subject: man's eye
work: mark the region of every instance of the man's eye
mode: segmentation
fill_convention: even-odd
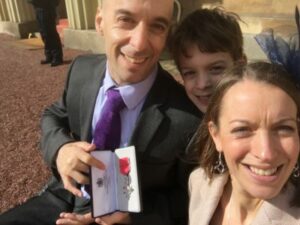
[[[121,17],[120,16],[119,21],[124,22],[132,22],[133,20],[129,17]]]
[[[118,19],[118,23],[122,26],[129,27],[133,25],[134,24],[134,20],[132,18],[128,17],[119,17]]]
[[[161,24],[153,24],[151,27],[152,32],[156,34],[160,34],[165,33],[165,32],[167,29],[167,27],[165,25]]]

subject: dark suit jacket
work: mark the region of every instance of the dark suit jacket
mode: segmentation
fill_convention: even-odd
[[[30,3],[34,5],[33,6],[40,8],[55,7],[57,7],[59,4],[60,0],[26,0]]]
[[[177,83],[170,75],[159,66],[157,77],[147,96],[131,139],[131,144],[136,146],[137,160],[142,193],[143,212],[131,215],[134,224],[143,225],[149,224],[153,225],[186,224],[187,214],[187,178],[189,172],[182,158],[185,152],[185,148],[191,136],[199,124],[201,114],[197,109],[188,99],[182,86]],[[66,143],[76,141],[91,141],[91,124],[96,98],[103,79],[106,67],[106,57],[98,55],[91,55],[77,58],[70,68],[68,78],[62,99],[54,104],[45,111],[42,121],[42,150],[45,159],[51,167],[55,176],[50,184],[49,190],[57,190],[62,187],[60,183],[60,178],[56,170],[55,159],[58,149]],[[77,198],[75,199],[65,193],[60,197],[70,202],[76,201],[74,211],[83,212],[89,203]]]

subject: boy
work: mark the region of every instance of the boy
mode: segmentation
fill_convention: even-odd
[[[222,76],[223,72],[237,62],[245,62],[246,58],[243,51],[243,36],[238,21],[240,19],[238,15],[224,10],[220,8],[202,9],[196,10],[185,18],[176,29],[171,39],[169,47],[177,67],[182,77],[185,89],[188,96],[201,112],[205,112],[207,108],[208,102],[216,84],[218,83]]]

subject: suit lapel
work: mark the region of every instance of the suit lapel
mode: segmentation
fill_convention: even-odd
[[[91,131],[91,127],[95,103],[101,84],[103,80],[106,66],[106,60],[102,60],[100,59],[99,58],[100,62],[96,67],[87,68],[87,71],[85,71],[88,80],[87,81],[84,86],[84,90],[85,90],[82,96],[80,104],[80,109],[81,113],[80,115],[82,140],[85,140],[90,141],[92,138]],[[89,70],[92,69],[94,70]]]
[[[130,142],[134,144],[138,152],[145,152],[145,149],[146,151],[148,145],[162,122],[164,118],[163,114],[161,112],[158,105],[150,107],[144,110],[139,117],[139,119],[136,127]]]
[[[160,125],[163,121],[165,117],[161,106],[163,105],[166,100],[167,93],[166,92],[166,88],[165,82],[163,78],[163,74],[164,72],[159,65],[157,76],[154,83],[147,96],[136,126],[131,139],[130,143],[134,143],[135,146],[138,152],[145,152],[149,144]]]

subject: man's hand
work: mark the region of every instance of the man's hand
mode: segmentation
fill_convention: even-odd
[[[82,215],[74,213],[62,213],[61,212],[60,217],[56,222],[57,225],[88,225],[94,222],[94,220],[91,215],[91,213],[89,213]]]
[[[91,213],[89,213],[82,215],[74,213],[61,213],[59,218],[56,222],[57,225],[87,225],[92,223],[95,222],[102,225],[124,224],[130,224],[131,221],[128,213],[117,212],[110,215],[104,216],[100,218],[96,218],[96,220],[92,218]]]
[[[102,225],[106,225],[121,224],[129,224],[131,223],[131,219],[129,213],[117,212],[98,218],[96,218],[95,222]]]
[[[64,145],[59,149],[56,161],[57,168],[60,175],[65,188],[66,189],[78,197],[82,197],[82,192],[78,189],[77,189],[75,185],[75,181],[80,184],[88,184],[90,179],[86,176],[89,171],[89,166],[93,166],[103,170],[105,169],[105,165],[102,162],[91,156],[90,152],[96,149],[96,145],[85,142],[74,142],[70,143]]]

